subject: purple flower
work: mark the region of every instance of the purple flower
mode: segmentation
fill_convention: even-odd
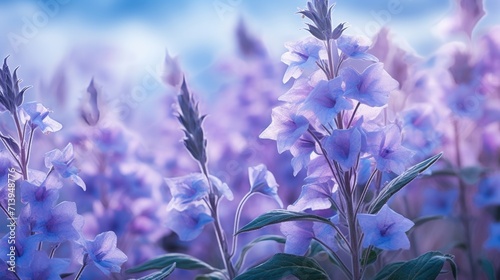
[[[72,144],[68,142],[68,145],[61,151],[58,149],[53,150],[45,154],[45,166],[48,168],[53,168],[61,177],[66,178],[70,178],[75,184],[79,186],[84,190],[86,190],[86,186],[83,180],[77,175],[79,171],[73,164],[74,158],[74,153]]]
[[[471,86],[467,85],[459,85],[452,93],[447,96],[447,101],[448,105],[454,114],[460,117],[465,117],[476,120],[483,116],[485,99],[484,97],[477,93],[477,89]]]
[[[484,246],[487,248],[491,249],[495,249],[500,250],[500,223],[494,223],[490,224],[490,235],[486,242]]]
[[[68,260],[57,258],[50,258],[46,252],[42,251],[33,251],[31,261],[29,266],[19,270],[19,276],[23,279],[39,279],[56,280],[61,279],[60,275],[64,273],[67,268],[69,264]]]
[[[351,58],[369,60],[377,62],[378,60],[376,57],[368,53],[367,52],[370,47],[372,43],[368,37],[362,36],[352,36],[343,34],[337,41],[337,45],[344,55]]]
[[[386,205],[384,205],[377,214],[358,214],[358,221],[362,231],[365,235],[363,241],[363,247],[367,247],[371,245],[377,248],[385,250],[390,250],[409,249],[410,245],[406,232],[413,227],[414,223],[391,209]]]
[[[478,187],[478,192],[476,195],[475,200],[476,204],[480,207],[491,206],[496,206],[500,205],[500,184],[499,186],[500,178],[500,173],[495,173],[481,180]]]
[[[352,109],[352,103],[343,97],[342,82],[342,78],[338,77],[332,80],[326,81],[323,80],[319,82],[306,99],[299,111],[305,110],[313,112],[320,122],[325,125],[331,122],[338,113],[344,110]]]
[[[269,196],[278,202],[281,209],[283,204],[277,192],[278,188],[278,184],[277,184],[273,174],[267,170],[267,168],[264,164],[260,164],[253,167],[249,167],[248,170],[250,186],[250,192],[254,193],[257,192]]]
[[[310,74],[318,69],[316,62],[325,55],[323,43],[314,37],[309,37],[301,41],[284,44],[288,51],[282,55],[281,59],[285,64],[289,65],[283,77],[283,83],[286,83],[291,78],[297,79],[304,74]]]
[[[326,182],[320,183],[314,183],[303,186],[300,196],[294,204],[289,206],[288,209],[293,211],[320,210],[329,209],[332,205],[332,193],[334,189],[334,182],[330,180]]]
[[[174,207],[180,210],[184,209],[189,204],[201,200],[208,195],[209,189],[206,178],[202,173],[193,173],[188,175],[179,177],[165,179],[173,197],[172,201],[169,204],[170,207]],[[233,195],[227,184],[223,183],[217,178],[210,175],[211,182],[217,192],[222,196],[224,196],[229,200],[233,200]]]
[[[326,151],[329,158],[339,163],[343,170],[347,170],[351,168],[355,165],[359,155],[366,145],[366,141],[359,127],[353,127],[348,129],[337,129],[333,130],[330,136],[326,137],[323,141],[323,145]]]
[[[307,221],[295,221],[291,222],[282,223],[280,227],[281,231],[286,238],[286,241],[284,251],[285,253],[303,256],[307,251],[313,238],[318,238],[326,244],[333,250],[337,250],[337,246],[335,238],[336,233],[333,227],[326,224]]]
[[[68,240],[76,240],[80,238],[80,232],[83,225],[83,217],[77,214],[76,204],[73,202],[65,201],[57,205],[46,214],[46,217],[43,217],[37,220],[32,231],[36,233],[41,241],[56,242],[60,242]]]
[[[310,157],[312,153],[316,147],[316,143],[312,136],[307,132],[300,137],[290,149],[290,153],[293,155],[293,159],[291,160],[291,164],[293,168],[295,177],[301,169],[306,167],[310,161]]]
[[[117,237],[115,233],[111,231],[107,231],[109,232],[104,232],[97,235],[94,240],[90,241],[86,240],[84,243],[84,249],[88,256],[87,261],[92,261],[95,266],[101,270],[104,274],[108,275],[112,272],[120,272],[122,264],[127,261],[127,257],[121,250],[117,248]]]
[[[167,214],[168,216],[166,223],[166,226],[175,232],[179,235],[180,240],[187,241],[195,239],[202,231],[205,225],[213,221],[213,219],[208,213],[208,208],[204,204],[198,203],[200,204],[191,203],[184,210],[180,211],[174,208],[169,210]]]
[[[367,133],[368,150],[373,156],[377,164],[377,169],[383,172],[393,172],[397,174],[401,174],[410,162],[414,154],[415,153],[401,145],[401,133],[400,128],[396,125],[390,125],[381,130]]]
[[[271,139],[277,141],[278,150],[279,154],[291,148],[294,144],[307,130],[309,126],[308,120],[303,116],[292,113],[295,111],[293,107],[285,105],[274,108],[272,111],[272,123],[261,133],[259,137],[265,139]]]
[[[44,133],[46,134],[50,132],[56,132],[62,129],[62,125],[58,122],[49,117],[50,111],[46,108],[40,103],[35,102],[31,102],[23,105],[20,114],[22,122],[29,122],[29,123],[33,129],[38,128]]]
[[[26,181],[22,181],[20,185],[21,193],[21,198],[22,202],[30,205],[31,213],[33,215],[38,216],[49,211],[56,203],[59,197],[59,193],[58,189],[53,188],[49,188],[45,185],[37,186]]]
[[[365,69],[361,75],[352,68],[344,68],[341,75],[345,83],[345,96],[357,100],[363,104],[374,107],[380,107],[387,104],[390,93],[398,88],[399,85],[397,81],[392,78],[383,68],[383,63],[374,63]]]

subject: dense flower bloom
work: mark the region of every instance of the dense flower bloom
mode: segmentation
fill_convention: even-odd
[[[500,205],[500,189],[499,185],[500,179],[500,173],[496,173],[484,178],[480,181],[478,189],[478,193],[476,195],[475,200],[476,204],[480,207],[491,206],[496,206]]]
[[[359,214],[358,219],[361,229],[365,236],[363,240],[363,247],[367,247],[371,245],[377,248],[385,250],[390,250],[409,249],[410,245],[406,232],[413,227],[414,223],[391,209],[386,205],[384,205],[377,214]]]
[[[361,75],[352,68],[344,68],[341,75],[345,83],[345,96],[356,100],[369,106],[376,107],[380,107],[387,104],[389,96],[393,91],[397,90],[399,86],[398,82],[391,77],[384,69],[382,63],[374,63],[365,69]]]
[[[276,140],[279,154],[291,148],[294,144],[307,130],[309,126],[308,120],[303,116],[295,114],[293,109],[286,105],[275,107],[272,111],[272,123],[260,134],[260,138]]]
[[[90,261],[105,274],[108,275],[112,272],[120,272],[122,264],[127,261],[127,257],[117,246],[117,237],[115,233],[111,231],[107,231],[109,232],[104,232],[97,235],[94,240],[90,241],[86,240],[84,243],[84,249],[88,257],[88,261]]]
[[[329,158],[339,163],[341,167],[345,170],[349,169],[355,165],[360,153],[364,149],[366,145],[366,141],[362,132],[359,127],[354,127],[347,129],[336,129],[332,131],[331,135],[326,137],[323,141],[323,145],[326,151]]]
[[[396,125],[390,125],[381,130],[367,133],[368,150],[376,161],[378,170],[385,172],[393,172],[397,174],[401,174],[410,162],[414,153],[412,151],[401,145],[401,133],[400,128]]]
[[[175,208],[168,210],[166,224],[167,227],[176,232],[180,239],[180,240],[187,241],[192,240],[198,236],[202,231],[205,225],[213,221],[213,219],[208,213],[207,207],[203,204],[198,204],[190,203],[185,210],[180,211]]]
[[[313,37],[309,37],[301,41],[284,44],[288,51],[282,55],[281,59],[285,64],[289,65],[283,77],[283,82],[286,83],[291,78],[300,78],[304,73],[309,74],[317,70],[318,68],[316,61],[326,56],[322,42]]]
[[[374,61],[379,61],[376,57],[368,53],[367,52],[370,47],[372,43],[367,37],[363,36],[352,36],[343,34],[337,41],[337,47],[341,50],[343,55],[347,57],[358,59],[362,59]]]
[[[307,97],[299,111],[306,110],[313,112],[314,114],[322,124],[326,125],[331,122],[338,113],[344,110],[352,109],[352,103],[343,97],[342,80],[339,76],[335,79],[327,81],[320,81]]]
[[[32,129],[39,128],[43,133],[56,132],[62,129],[62,125],[58,122],[52,119],[49,115],[50,111],[46,108],[40,103],[34,102],[22,104],[20,117],[23,122],[27,122],[31,125]]]
[[[278,202],[281,209],[283,204],[277,192],[278,188],[278,185],[275,179],[273,174],[267,170],[267,168],[264,164],[260,164],[253,167],[248,167],[249,180],[251,188],[250,187],[250,192],[257,192],[269,196]]]
[[[84,190],[86,189],[85,182],[77,175],[79,171],[73,164],[74,156],[73,147],[71,143],[67,143],[69,144],[61,151],[58,149],[53,150],[45,154],[45,166],[48,168],[53,168],[61,177],[66,178],[70,178],[75,184],[79,186]]]

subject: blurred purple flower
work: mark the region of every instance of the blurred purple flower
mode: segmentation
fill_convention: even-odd
[[[77,175],[79,171],[73,164],[74,158],[73,144],[69,143],[61,152],[58,148],[46,153],[45,158],[45,166],[48,168],[52,168],[63,178],[70,178],[75,184],[79,186],[84,190],[86,190],[86,186],[83,180]]]
[[[396,125],[392,124],[380,130],[367,133],[368,150],[373,156],[377,164],[377,169],[383,172],[393,172],[400,175],[405,169],[407,165],[411,162],[414,152],[401,145],[401,133],[400,128]]]
[[[253,167],[249,167],[248,170],[250,186],[250,192],[253,193],[257,192],[268,196],[272,198],[279,204],[280,208],[283,208],[283,204],[277,192],[278,188],[278,184],[277,184],[273,174],[267,170],[267,168],[264,164],[260,164]]]
[[[371,245],[377,248],[385,250],[389,250],[410,249],[410,244],[406,232],[413,227],[414,223],[391,209],[386,205],[384,205],[377,214],[359,214],[358,217],[359,224],[364,235],[363,244],[365,248]]]
[[[368,37],[362,36],[352,36],[343,34],[337,41],[337,45],[344,55],[351,58],[368,60],[378,62],[378,59],[374,56],[368,53],[367,52],[370,47],[372,43]]]
[[[168,210],[166,224],[167,227],[176,232],[180,239],[180,240],[187,241],[195,239],[202,231],[205,225],[213,221],[213,218],[209,215],[208,208],[203,204],[197,204],[191,203],[184,209],[180,211],[175,208]]]
[[[352,68],[344,68],[341,73],[341,75],[345,83],[345,96],[357,100],[363,104],[374,107],[380,107],[387,104],[390,93],[398,89],[399,83],[390,76],[384,69],[383,63],[374,63],[365,69],[361,75]]]
[[[82,102],[81,106],[80,111],[81,116],[86,123],[91,126],[95,126],[98,122],[100,118],[100,113],[98,105],[98,93],[94,81],[93,77],[87,89],[88,96],[86,102]]]
[[[474,120],[478,119],[483,115],[484,111],[484,105],[485,99],[481,95],[477,93],[477,89],[475,87],[467,85],[460,85],[447,96],[447,103],[453,113],[460,117],[466,117]]]
[[[495,249],[500,250],[500,223],[496,222],[497,223],[492,223],[491,222],[489,231],[490,233],[489,237],[484,244],[485,248],[491,249]]]
[[[175,88],[180,88],[183,78],[183,72],[179,64],[178,59],[177,57],[171,57],[167,49],[165,56],[164,65],[164,74],[162,77],[163,80],[166,84],[171,86]]]
[[[314,114],[323,125],[326,125],[333,121],[334,118],[340,111],[352,109],[352,103],[343,97],[342,80],[339,76],[337,78],[327,81],[321,80],[315,87],[308,96],[299,110],[300,111],[305,110],[313,112]]]
[[[475,198],[475,203],[480,207],[492,206],[496,206],[500,205],[500,184],[499,186],[500,178],[500,173],[495,173],[484,178],[479,182],[478,191]]]
[[[50,258],[46,252],[42,251],[34,251],[32,255],[29,267],[24,268],[19,270],[19,276],[23,279],[38,279],[55,280],[62,279],[60,275],[64,273],[69,265],[69,260],[58,258]]]
[[[422,208],[421,216],[425,216],[438,215],[443,215],[447,216],[453,213],[455,203],[458,197],[458,190],[454,188],[447,190],[439,190],[435,188],[426,188],[424,191],[424,200],[425,202]]]
[[[272,111],[272,123],[261,133],[259,137],[265,139],[271,139],[277,141],[278,150],[279,154],[291,148],[294,144],[307,130],[309,126],[308,120],[303,116],[293,113],[294,109],[286,105],[276,107]]]
[[[105,274],[109,276],[111,272],[120,272],[122,264],[127,261],[127,257],[121,250],[117,248],[117,237],[115,233],[111,231],[107,231],[97,235],[94,240],[90,241],[84,241],[84,249],[88,256],[88,261],[92,261],[93,264]]]
[[[44,133],[46,134],[50,132],[56,132],[62,129],[62,125],[58,122],[49,117],[50,111],[46,108],[40,103],[34,102],[30,102],[22,105],[20,112],[21,119],[23,123],[28,121],[33,129],[38,128]]]
[[[309,37],[301,41],[288,43],[284,44],[288,51],[282,55],[281,59],[288,67],[283,78],[283,83],[285,83],[292,78],[297,79],[305,73],[306,75],[311,73],[318,69],[316,62],[325,55],[324,53],[324,46],[321,41],[313,37]]]

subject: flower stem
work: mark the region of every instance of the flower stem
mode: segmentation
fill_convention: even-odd
[[[361,279],[360,271],[359,256],[359,248],[356,213],[354,207],[354,196],[350,186],[350,180],[346,180],[346,186],[347,194],[346,201],[348,230],[349,234],[349,240],[351,244],[352,251],[351,256],[353,279],[357,280]]]
[[[74,279],[75,280],[79,280],[86,266],[87,265],[85,261],[84,262],[84,263],[78,272]]]
[[[249,192],[243,197],[238,206],[237,209],[235,216],[233,232],[233,237],[231,251],[229,255],[231,257],[233,257],[235,253],[237,244],[238,235],[236,235],[236,233],[239,227],[240,218],[243,207],[247,200],[251,197],[252,193]]]
[[[20,150],[20,167],[23,179],[23,180],[27,180],[28,179],[27,170],[26,155],[26,151],[24,141],[24,134],[22,129],[21,128],[19,118],[17,113],[14,113],[13,116],[18,134],[19,140]]]
[[[467,195],[466,190],[466,186],[461,177],[458,177],[459,183],[459,202],[461,210],[461,216],[460,218],[464,228],[466,247],[467,256],[469,263],[471,275],[471,279],[476,279],[476,270],[473,252],[472,251],[472,237],[470,221],[468,217]],[[455,144],[456,160],[459,171],[462,167],[462,161],[460,153],[460,142],[458,122],[456,121],[454,122]]]
[[[350,279],[354,278],[353,277],[353,276],[347,267],[343,262],[341,259],[331,248],[318,238],[314,237],[313,239],[317,241],[320,244],[327,250],[329,254],[339,265],[339,266],[344,274]]]

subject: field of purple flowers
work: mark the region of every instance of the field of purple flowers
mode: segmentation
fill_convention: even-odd
[[[191,73],[184,57],[167,54],[156,59],[162,66],[148,68],[140,78],[133,77],[127,55],[116,50],[83,45],[62,56],[61,63],[49,70],[30,68],[29,59],[0,46],[0,192],[0,279],[164,279],[235,280],[254,279],[495,279],[500,276],[500,47],[500,26],[478,24],[488,11],[482,0],[457,0],[438,30],[444,39],[432,54],[421,55],[409,45],[394,41],[389,21],[370,38],[354,25],[327,0],[305,0],[294,20],[304,24],[299,36],[284,45],[281,59],[273,54],[247,21],[239,18],[232,34],[234,49],[211,63],[202,74]],[[27,38],[9,32],[11,47],[20,47]],[[223,12],[230,4],[214,1],[217,10]],[[385,13],[396,13],[396,5]]]

